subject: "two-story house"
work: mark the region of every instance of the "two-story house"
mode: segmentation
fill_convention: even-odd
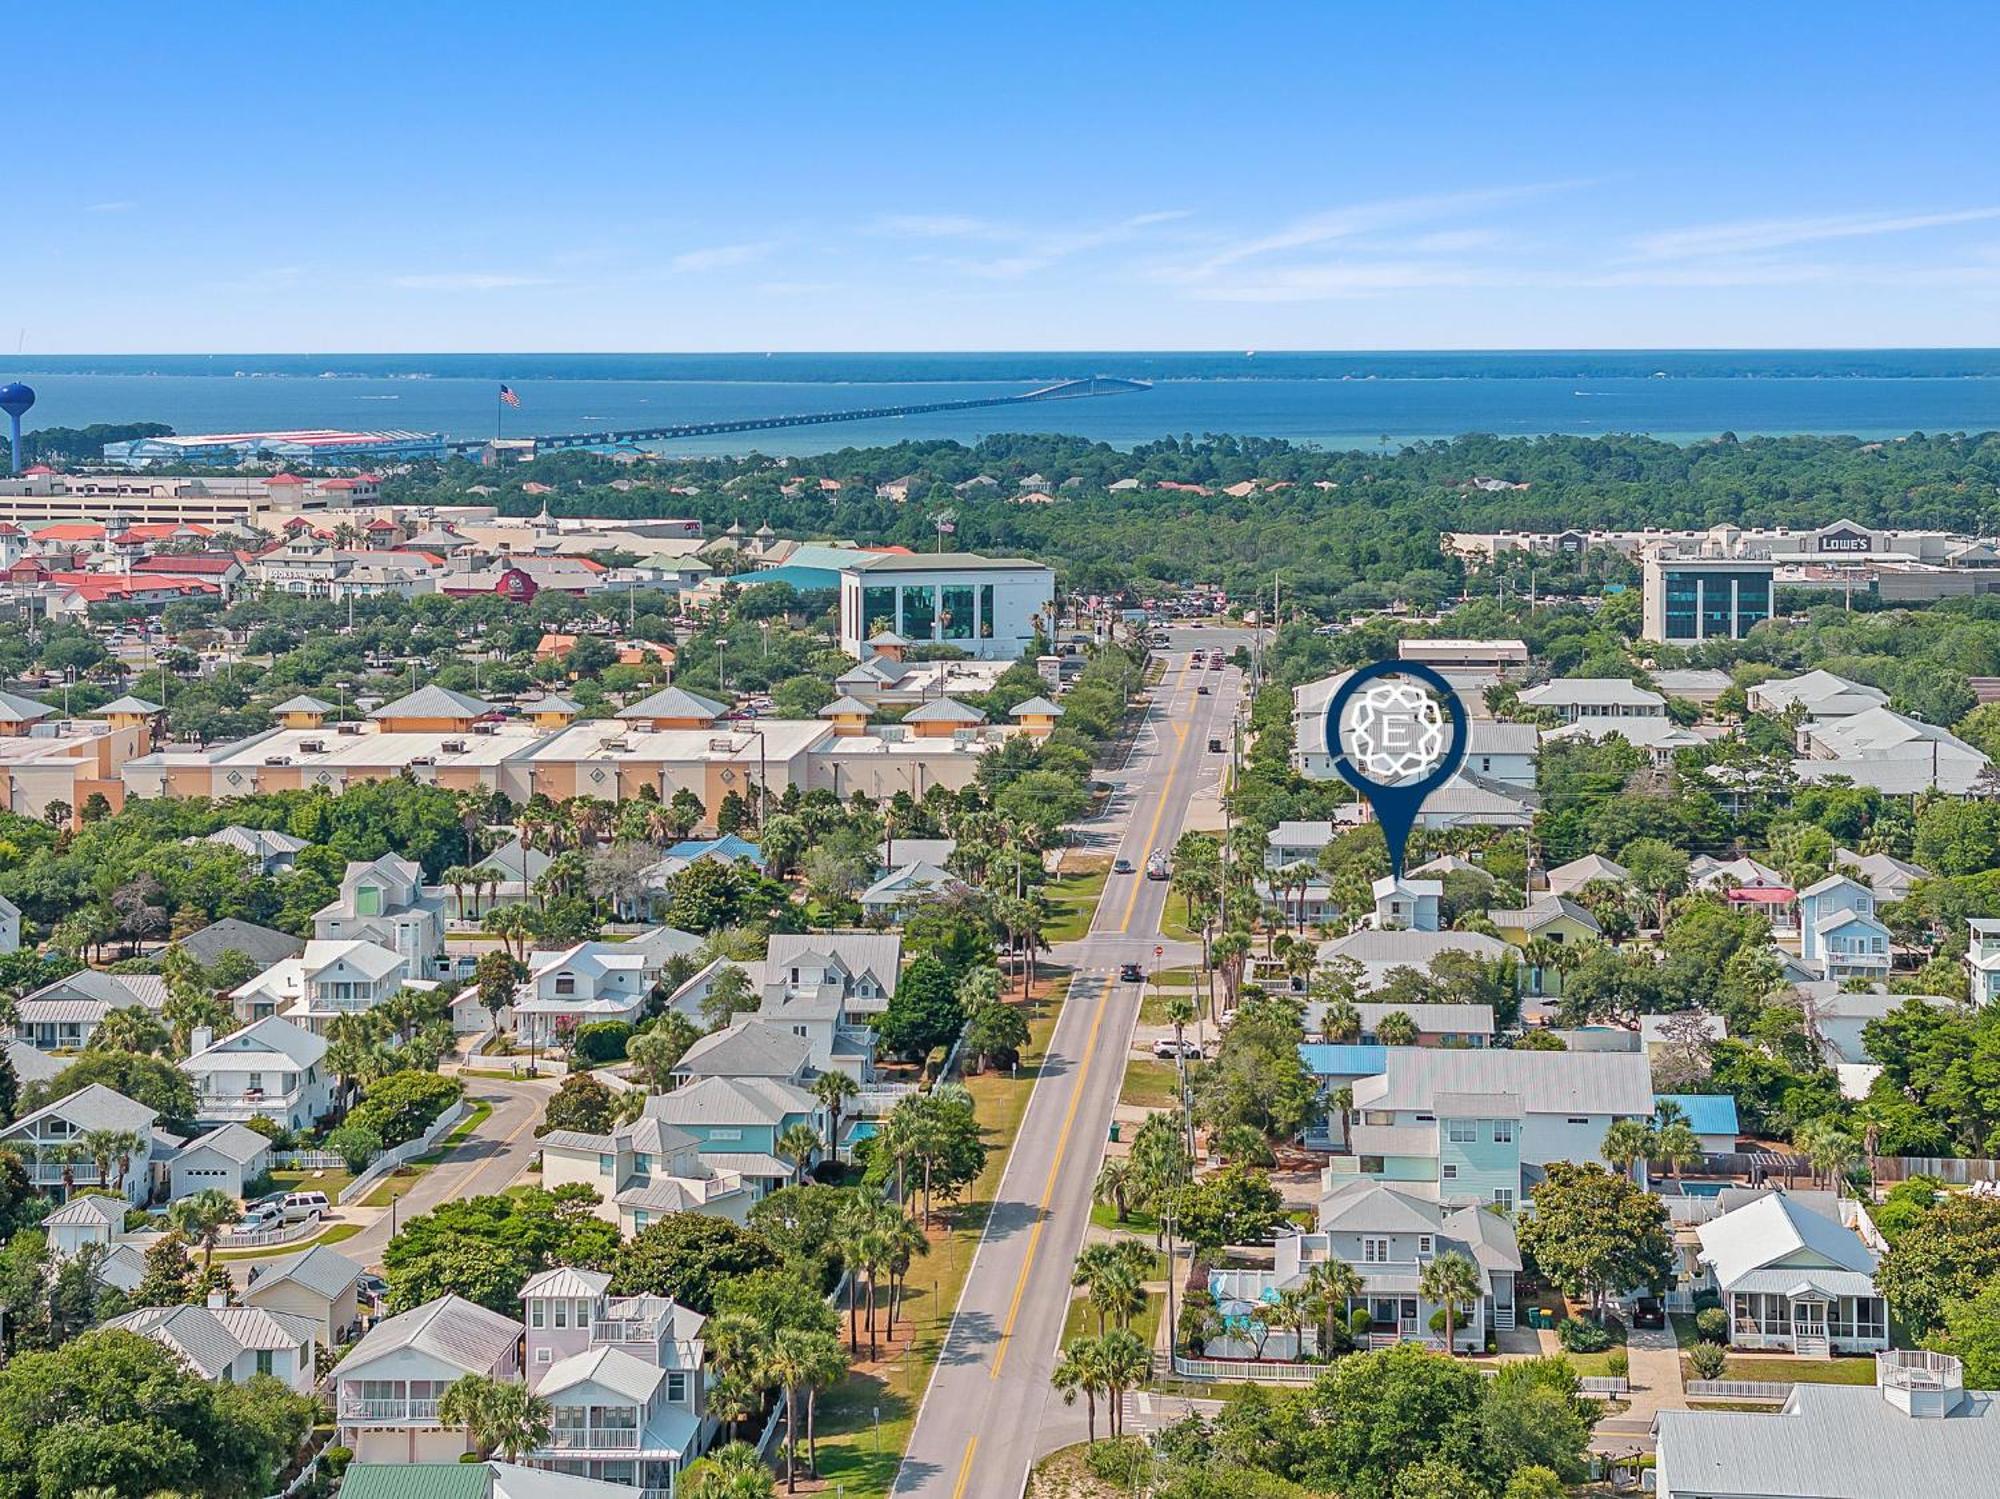
[[[323,1038],[288,1019],[273,1015],[258,1020],[216,1041],[201,1027],[192,1035],[192,1053],[179,1066],[193,1081],[196,1097],[196,1119],[202,1123],[246,1122],[261,1115],[293,1131],[308,1130],[333,1109],[333,1084],[322,1065],[328,1042]]]
[[[773,934],[769,939],[764,969],[763,996],[788,998],[836,987],[850,1017],[882,1014],[896,990],[901,961],[902,938],[898,933],[840,932],[836,933]]]
[[[529,957],[529,976],[519,987],[509,1009],[516,1040],[525,1045],[548,1045],[564,1030],[604,1021],[636,1022],[658,974],[641,951],[630,950],[628,944],[586,940],[559,952],[534,952]]]
[[[542,1184],[549,1189],[572,1183],[587,1184],[599,1194],[595,1212],[630,1235],[669,1213],[697,1212],[743,1222],[756,1195],[738,1172],[719,1168],[703,1158],[700,1138],[657,1117],[651,1107],[672,1094],[647,1100],[647,1112],[605,1135],[554,1129],[541,1137]]]
[[[315,1381],[314,1335],[311,1319],[254,1307],[228,1307],[222,1292],[213,1292],[207,1305],[148,1306],[111,1319],[104,1326],[146,1337],[163,1346],[211,1382],[243,1383],[260,1374],[277,1378],[296,1394],[311,1395]]]
[[[1966,960],[1970,974],[1970,994],[1974,1003],[1987,1004],[2000,997],[2000,919],[1973,918],[1968,920],[1970,939]]]
[[[1384,877],[1373,882],[1372,890],[1375,906],[1372,925],[1379,931],[1404,930],[1435,933],[1440,930],[1440,904],[1444,882],[1437,880]]]
[[[1833,874],[1798,892],[1802,959],[1825,979],[1837,981],[1858,977],[1874,980],[1887,978],[1891,961],[1891,940],[1888,930],[1875,915],[1875,895],[1870,889],[1845,875]]]
[[[404,958],[410,978],[433,979],[442,975],[444,959],[445,897],[442,888],[423,885],[421,865],[394,855],[386,855],[374,861],[349,863],[342,881],[339,898],[314,914],[315,937],[327,941],[361,940],[386,948]]]
[[[27,1115],[0,1130],[0,1146],[9,1147],[22,1157],[31,1183],[61,1203],[79,1189],[101,1189],[120,1195],[137,1207],[150,1201],[157,1182],[156,1162],[179,1148],[183,1140],[160,1129],[158,1112],[102,1084],[92,1083]],[[94,1136],[101,1141],[107,1136],[119,1136],[125,1147],[102,1162],[92,1158],[85,1143]]]
[[[1444,1203],[1493,1203],[1513,1210],[1528,1190],[1523,1168],[1555,1161],[1599,1161],[1604,1133],[1615,1119],[1653,1120],[1654,1105],[1649,1064],[1639,1052],[1557,1052],[1499,1049],[1388,1048],[1383,1051],[1382,1072],[1353,1083],[1345,1151],[1334,1155],[1325,1171],[1329,1190],[1354,1176],[1416,1189]]]
[[[828,1136],[825,1111],[811,1093],[789,1081],[767,1077],[708,1077],[646,1100],[645,1114],[696,1138],[703,1162],[711,1169],[739,1174],[755,1201],[794,1180],[795,1164],[777,1154],[777,1143],[793,1125],[806,1124],[825,1142]]]
[[[31,991],[17,1002],[13,1037],[41,1052],[82,1050],[106,1015],[116,1009],[139,1007],[157,1015],[163,1011],[167,997],[166,981],[160,975],[119,975],[84,969]]]
[[[1320,1203],[1316,1230],[1283,1234],[1276,1240],[1272,1270],[1211,1271],[1210,1288],[1217,1300],[1270,1301],[1278,1291],[1303,1285],[1315,1265],[1334,1259],[1350,1265],[1360,1277],[1363,1292],[1342,1309],[1341,1320],[1353,1327],[1357,1311],[1369,1313],[1368,1347],[1413,1341],[1442,1350],[1444,1341],[1438,1304],[1423,1296],[1418,1285],[1424,1269],[1440,1256],[1456,1253],[1471,1261],[1478,1272],[1479,1296],[1454,1309],[1452,1346],[1459,1352],[1482,1352],[1489,1330],[1513,1327],[1516,1314],[1515,1282],[1524,1264],[1510,1217],[1489,1205],[1448,1209],[1422,1195],[1379,1183],[1346,1181],[1327,1193]]]
[[[1545,941],[1565,946],[1601,938],[1602,928],[1588,910],[1566,896],[1544,895],[1523,909],[1489,910],[1486,914],[1502,941],[1523,949],[1532,941]],[[1523,964],[1522,973],[1527,993],[1534,996],[1553,996],[1561,994],[1562,971],[1552,964]]]
[[[703,1316],[664,1297],[610,1297],[608,1273],[558,1267],[532,1277],[523,1288],[527,1379],[533,1393],[551,1402],[551,1438],[525,1460],[535,1468],[614,1483],[642,1491],[645,1499],[663,1499],[675,1487],[677,1474],[704,1450],[715,1426],[707,1415]]]
[[[437,1403],[450,1384],[471,1373],[508,1382],[521,1377],[519,1355],[522,1324],[457,1296],[449,1294],[378,1323],[354,1347],[336,1370],[335,1416],[339,1443],[354,1452],[358,1460],[377,1462],[453,1461],[470,1448],[463,1427],[446,1427],[438,1420]]]
[[[404,987],[436,987],[433,980],[414,978],[407,959],[397,952],[370,941],[358,939],[309,940],[301,957],[282,960],[234,991],[231,998],[239,1016],[251,1021],[280,1015],[319,1036],[336,1016],[370,1011]]]

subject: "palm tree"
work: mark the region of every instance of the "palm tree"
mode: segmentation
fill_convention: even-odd
[[[1193,998],[1188,995],[1176,993],[1167,999],[1164,1009],[1165,1020],[1173,1027],[1177,1057],[1181,1054],[1184,1043],[1185,1027],[1195,1021],[1197,1013]]]
[[[1051,1373],[1051,1383],[1067,1405],[1073,1405],[1079,1392],[1086,1398],[1088,1439],[1092,1444],[1096,1441],[1095,1424],[1098,1395],[1106,1391],[1108,1383],[1101,1339],[1078,1338],[1065,1347]]]
[[[810,1124],[800,1121],[789,1126],[780,1133],[775,1143],[776,1153],[793,1163],[795,1185],[803,1185],[806,1171],[822,1144],[819,1135]]]
[[[525,962],[529,943],[534,934],[534,915],[525,904],[516,904],[488,910],[482,920],[481,927],[484,932],[499,937],[515,954],[519,961]]]
[[[210,1269],[215,1248],[223,1227],[237,1216],[236,1201],[218,1189],[208,1188],[169,1204],[167,1215],[168,1224],[190,1242],[198,1242],[202,1245],[204,1277]]]
[[[1334,1341],[1332,1329],[1336,1315],[1344,1323],[1347,1317],[1349,1303],[1365,1294],[1365,1287],[1359,1272],[1344,1260],[1331,1256],[1313,1264],[1307,1271],[1304,1287],[1317,1304],[1324,1338],[1319,1351],[1324,1355],[1331,1352]]]
[[[1600,1153],[1606,1162],[1615,1169],[1630,1174],[1635,1164],[1650,1160],[1655,1143],[1655,1133],[1648,1124],[1638,1119],[1622,1118],[1614,1121],[1607,1129],[1600,1147]]]
[[[471,1444],[484,1453],[499,1452],[505,1461],[512,1463],[525,1453],[548,1444],[552,1433],[552,1406],[547,1399],[531,1394],[525,1385],[476,1375],[465,1375],[448,1387],[439,1400],[438,1418],[442,1425],[463,1427]]]
[[[1293,1358],[1303,1358],[1303,1330],[1315,1322],[1316,1308],[1312,1293],[1302,1285],[1280,1289],[1274,1309],[1279,1327],[1293,1334]]]
[[[836,1385],[846,1374],[848,1365],[836,1332],[815,1331],[799,1334],[806,1347],[805,1382],[807,1409],[808,1471],[817,1476],[816,1423],[816,1401],[819,1390]]]
[[[112,1179],[112,1164],[123,1150],[128,1154],[137,1148],[137,1138],[129,1132],[104,1129],[93,1129],[85,1132],[78,1138],[77,1143],[84,1157],[92,1162],[96,1173],[95,1182],[100,1186],[109,1186]]]
[[[1093,1201],[1112,1205],[1117,1223],[1125,1223],[1128,1217],[1130,1194],[1135,1184],[1133,1170],[1128,1157],[1106,1157],[1093,1186]]]
[[[1089,1303],[1098,1316],[1101,1335],[1108,1315],[1120,1329],[1129,1328],[1132,1319],[1144,1311],[1147,1301],[1147,1294],[1141,1281],[1128,1264],[1119,1262],[1096,1278],[1089,1288]]]
[[[1109,1402],[1109,1422],[1114,1438],[1122,1433],[1122,1395],[1128,1390],[1144,1382],[1151,1372],[1151,1352],[1136,1334],[1122,1328],[1105,1335],[1100,1339],[1100,1356]]]
[[[797,1389],[809,1379],[812,1350],[803,1343],[811,1335],[795,1329],[780,1328],[773,1339],[763,1365],[764,1378],[779,1388],[785,1412],[785,1480],[787,1493],[796,1492]]]
[[[836,1070],[828,1070],[815,1079],[811,1090],[815,1098],[827,1112],[829,1147],[837,1153],[840,1139],[840,1127],[845,1101],[858,1096],[859,1084],[847,1073]]]
[[[1824,1178],[1835,1190],[1860,1161],[1860,1148],[1852,1135],[1830,1120],[1810,1120],[1794,1131],[1794,1142],[1803,1152],[1817,1179]]]
[[[61,1181],[65,1203],[74,1197],[76,1188],[76,1166],[89,1157],[82,1145],[76,1140],[49,1143],[42,1147],[41,1158],[44,1163],[61,1166]]]
[[[1663,1119],[1654,1136],[1654,1158],[1665,1162],[1670,1168],[1674,1178],[1679,1181],[1684,1166],[1700,1163],[1704,1156],[1701,1141],[1683,1115],[1681,1118]]]
[[[1444,1313],[1446,1352],[1452,1354],[1456,1315],[1459,1307],[1476,1301],[1481,1293],[1479,1274],[1473,1260],[1454,1249],[1438,1256],[1422,1268],[1419,1278],[1419,1291],[1424,1298],[1441,1307]]]
[[[453,865],[445,869],[440,876],[440,882],[453,891],[457,918],[461,921],[473,919],[474,913],[468,908],[465,898],[465,890],[480,883],[480,877],[476,871],[464,865]]]
[[[676,1488],[682,1499],[768,1499],[775,1491],[775,1478],[756,1450],[746,1443],[732,1441],[691,1464],[681,1474]]]
[[[915,1259],[930,1253],[930,1242],[923,1228],[907,1214],[896,1213],[885,1217],[881,1231],[885,1253],[885,1264],[891,1276],[891,1292],[889,1300],[889,1329],[893,1336],[899,1308],[906,1292],[907,1274]]]
[[[1328,1041],[1339,1044],[1351,1044],[1360,1038],[1362,1021],[1360,1011],[1354,1003],[1343,998],[1327,1002],[1322,1011],[1320,1030]]]
[[[1377,1024],[1376,1035],[1380,1044],[1392,1047],[1406,1047],[1416,1045],[1419,1035],[1418,1027],[1410,1015],[1404,1011],[1396,1010],[1384,1015]]]

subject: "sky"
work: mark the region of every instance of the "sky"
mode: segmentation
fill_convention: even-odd
[[[28,353],[236,352],[1893,347],[2000,345],[2000,94],[1991,81],[2000,8],[1966,5],[1334,3],[680,4],[134,3],[10,9],[11,208],[0,224],[0,334]]]

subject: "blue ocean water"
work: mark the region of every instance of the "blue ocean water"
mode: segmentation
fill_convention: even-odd
[[[1155,383],[1146,393],[683,440],[662,445],[674,452],[799,454],[916,439],[975,439],[994,432],[1061,431],[1123,447],[1172,435],[1234,432],[1354,449],[1484,431],[1503,435],[1643,433],[1681,442],[1719,434],[1843,433],[1867,438],[2000,428],[2000,350],[1830,351],[1681,351],[1640,352],[849,354],[607,355],[581,354],[26,356],[0,368],[0,380],[28,380],[40,394],[28,427],[153,420],[187,433],[310,427],[435,429],[456,438],[514,435],[627,428],[961,399],[1018,392],[1081,374],[1117,375]],[[522,408],[500,412],[495,397],[502,380],[519,392]]]

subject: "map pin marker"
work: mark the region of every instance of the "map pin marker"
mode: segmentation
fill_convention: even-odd
[[[1425,799],[1455,776],[1464,759],[1468,734],[1464,708],[1451,684],[1438,671],[1420,663],[1394,659],[1374,662],[1353,672],[1334,695],[1327,708],[1324,729],[1326,749],[1339,776],[1369,802],[1383,831],[1394,877],[1402,878],[1408,838]],[[1343,742],[1341,727],[1358,694],[1362,694],[1351,737],[1358,739],[1359,763]],[[1408,682],[1371,688],[1369,684],[1394,677]],[[1431,690],[1429,696],[1407,684],[1411,681]]]

